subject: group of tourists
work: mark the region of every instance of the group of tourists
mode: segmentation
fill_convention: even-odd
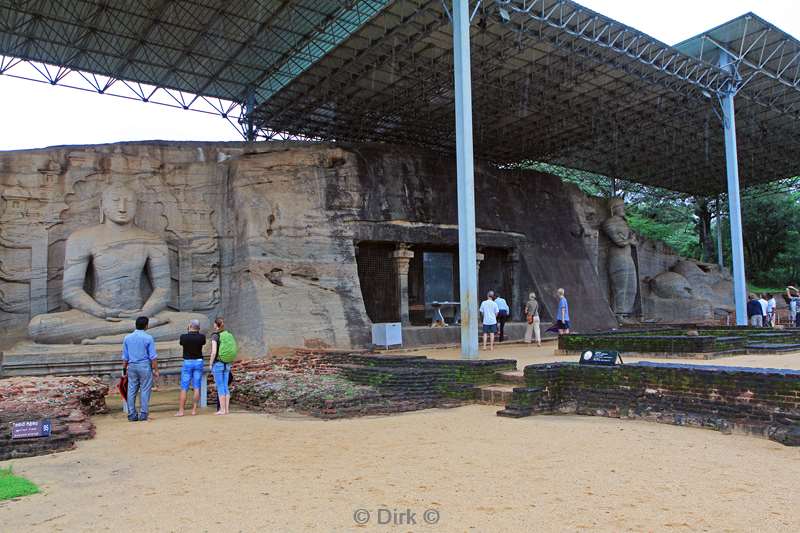
[[[498,342],[502,342],[504,338],[504,326],[509,317],[510,311],[507,301],[493,291],[488,291],[486,300],[482,302],[479,310],[482,322],[482,331],[483,349],[487,351],[487,339],[489,351],[494,349],[495,334],[498,334]],[[541,346],[541,333],[540,326],[539,305],[535,292],[530,292],[528,300],[524,308],[527,324],[525,335],[525,342],[531,344],[535,335],[536,346]],[[556,317],[556,322],[552,329],[557,330],[559,334],[568,334],[570,330],[569,306],[563,288],[558,288],[557,293],[558,301]]]
[[[747,311],[748,321],[751,326],[758,327],[775,327],[779,322],[777,303],[773,294],[769,293],[758,294],[752,293],[748,296]],[[785,293],[783,297],[788,306],[788,325],[795,327],[800,327],[800,289],[790,285],[785,289]]]
[[[769,293],[764,293],[759,295],[752,293],[748,296],[747,311],[748,319],[751,326],[760,327],[774,327],[776,323],[776,301],[773,295]]]
[[[155,341],[151,335],[146,332],[149,322],[148,317],[142,316],[135,319],[135,331],[125,336],[122,347],[123,375],[127,377],[127,408],[128,420],[133,422],[148,420],[150,394],[153,386],[153,380],[159,377]],[[184,416],[184,408],[189,387],[193,387],[192,415],[196,415],[199,402],[204,369],[203,349],[206,344],[206,336],[200,332],[201,326],[199,320],[191,320],[185,333],[180,336],[179,342],[183,350],[183,362],[180,378],[180,406],[175,416],[179,417]],[[229,413],[230,393],[228,388],[232,363],[236,357],[238,349],[234,336],[225,329],[223,318],[215,318],[211,337],[210,366],[217,390],[219,405],[216,415],[225,415]],[[140,395],[140,409],[136,409],[136,395]]]
[[[493,291],[487,292],[487,299],[481,303],[479,310],[482,318],[483,344],[483,349],[487,350],[487,337],[490,337],[490,350],[494,349],[495,334],[497,334],[499,329],[498,341],[502,342],[504,338],[504,332],[505,326],[510,314],[510,309],[505,299]]]

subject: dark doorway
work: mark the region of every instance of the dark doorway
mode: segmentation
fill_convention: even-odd
[[[479,276],[479,301],[484,300],[488,291],[492,290],[499,293],[507,302],[512,309],[516,302],[512,302],[512,297],[510,289],[510,273],[507,261],[508,252],[506,249],[494,248],[487,248],[482,250],[484,258],[480,265]]]
[[[357,266],[362,295],[368,317],[373,323],[394,322],[399,322],[399,305],[397,279],[394,262],[392,254],[396,247],[393,243],[362,242],[358,244]]]

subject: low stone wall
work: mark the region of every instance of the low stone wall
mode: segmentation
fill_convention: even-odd
[[[667,357],[696,357],[696,354],[729,354],[744,353],[747,337],[739,335],[722,336],[708,335],[688,335],[670,331],[646,332],[638,332],[634,333],[624,331],[593,334],[572,334],[560,336],[558,348],[561,354],[573,354],[588,350],[612,350],[630,354],[644,354]]]
[[[800,445],[800,371],[788,370],[641,362],[634,364],[606,367],[561,363],[526,366],[524,373],[526,386],[514,389],[513,400],[497,415],[514,417],[556,413],[577,414],[646,420],[677,425],[709,428],[728,433],[733,431],[761,436],[789,445]]]
[[[262,359],[236,362],[233,367],[234,381],[231,391],[232,402],[248,407],[263,410],[291,409],[324,418],[338,418],[371,414],[384,414],[435,407],[456,405],[477,399],[478,389],[476,385],[496,382],[496,372],[516,369],[515,360],[435,360],[420,356],[386,356],[356,352],[298,350],[293,355],[271,360]],[[276,394],[277,390],[295,387],[294,383],[301,383],[296,393]],[[217,402],[215,386],[209,384],[209,403]],[[320,376],[330,377],[329,381],[320,380]]]
[[[96,378],[58,377],[60,378],[13,378],[0,380],[0,460],[45,454],[72,448],[76,440],[92,438],[96,429],[90,419],[91,415],[107,412],[105,400],[109,387]],[[51,419],[51,437],[11,440],[11,428],[15,421]]]

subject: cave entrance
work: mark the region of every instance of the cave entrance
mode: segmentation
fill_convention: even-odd
[[[412,325],[430,325],[434,314],[433,302],[457,302],[460,296],[458,253],[457,246],[422,244],[410,244],[414,254],[409,263],[408,274],[408,293],[409,319]],[[367,315],[372,322],[399,322],[400,316],[399,275],[392,255],[401,243],[391,242],[373,242],[363,241],[358,243],[357,266],[362,295]],[[513,306],[511,286],[512,272],[507,259],[509,250],[502,248],[487,248],[482,250],[484,257],[479,270],[479,294],[481,301],[489,290],[497,291]],[[452,324],[457,314],[456,307],[444,306],[442,312],[447,323]]]

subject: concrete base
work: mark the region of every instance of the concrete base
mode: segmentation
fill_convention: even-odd
[[[460,326],[435,327],[421,326],[407,326],[402,328],[402,337],[403,343],[402,347],[407,348],[432,345],[455,344],[460,343]],[[526,324],[522,322],[507,322],[505,326],[505,341],[519,341],[524,339]],[[479,327],[479,338],[481,338],[480,333],[481,329]]]
[[[60,376],[71,375],[118,376],[122,370],[121,345],[44,345],[27,342],[18,344],[9,350],[2,352],[0,362],[0,377],[25,376]],[[160,370],[165,371],[180,369],[182,362],[182,351],[176,341],[156,343]]]

